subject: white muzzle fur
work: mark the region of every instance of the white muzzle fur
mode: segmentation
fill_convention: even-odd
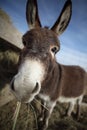
[[[18,74],[14,76],[13,80],[14,82],[14,90],[13,92],[18,99],[18,100],[26,102],[29,102],[33,100],[36,95],[40,92],[41,86],[41,82],[43,81],[44,77],[45,70],[44,65],[39,61],[41,60],[27,59],[21,64],[21,65],[19,69]],[[35,92],[33,91],[35,88],[36,86],[37,88]],[[38,87],[35,85],[38,84]]]

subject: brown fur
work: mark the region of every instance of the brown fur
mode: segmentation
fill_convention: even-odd
[[[52,100],[56,100],[59,96],[63,96],[67,98],[72,98],[79,97],[79,96],[84,94],[85,90],[85,88],[87,85],[86,83],[85,85],[86,76],[86,72],[81,67],[77,66],[67,66],[61,65],[56,63],[55,68],[50,72],[49,70],[47,77],[42,86],[42,91],[40,92],[45,91],[44,93],[48,93],[46,94],[50,95]]]

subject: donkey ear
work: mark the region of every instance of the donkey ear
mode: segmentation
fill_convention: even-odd
[[[37,0],[28,0],[26,6],[26,16],[27,22],[29,26],[30,29],[37,28],[37,27],[41,27],[41,24],[39,19],[38,12]]]
[[[51,29],[59,35],[62,34],[68,25],[70,21],[72,12],[72,4],[71,0],[67,0],[62,10],[60,15],[55,23]]]

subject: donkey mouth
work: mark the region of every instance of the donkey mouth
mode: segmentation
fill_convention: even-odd
[[[22,102],[27,103],[31,102],[35,97],[35,96],[39,94],[41,87],[41,86],[37,81],[36,84],[33,90],[31,91],[30,91],[26,89],[22,91],[16,91],[14,85],[14,81],[13,79],[10,86],[12,91],[12,92],[18,101]]]

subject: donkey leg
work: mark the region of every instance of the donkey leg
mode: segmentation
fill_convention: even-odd
[[[41,101],[41,110],[40,114],[38,118],[38,122],[42,122],[44,118],[44,114],[45,108],[44,107],[46,106],[46,102],[42,100]]]
[[[42,126],[40,125],[39,130],[46,130],[48,126],[48,122],[51,115],[51,114],[56,103],[50,102],[49,104],[48,102],[46,104],[47,109],[44,109],[44,117],[42,122],[44,122],[42,123]],[[48,109],[48,110],[47,110]]]
[[[38,118],[38,130],[45,130],[43,129],[44,123],[45,114],[46,108],[46,102],[42,100],[41,101],[42,106],[41,104],[41,110],[40,114]]]
[[[72,112],[74,108],[74,105],[76,105],[72,102],[70,102],[69,105],[68,110],[67,108],[66,116],[69,116],[70,117]]]
[[[82,98],[81,96],[78,100],[77,98],[77,108],[76,115],[77,121],[79,119],[81,111],[81,108]]]
[[[43,126],[43,130],[46,130],[48,126],[49,119],[53,110],[54,106],[55,108],[56,102],[49,102],[51,103],[47,103],[47,107],[49,110],[50,111],[46,110],[45,110],[44,114],[44,118],[43,122],[44,122]]]

